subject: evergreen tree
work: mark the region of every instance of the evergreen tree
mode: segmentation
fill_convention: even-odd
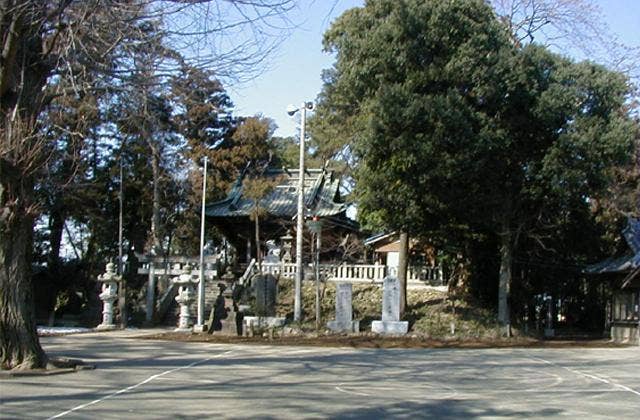
[[[515,253],[524,236],[543,246],[555,241],[572,240],[557,234],[559,227],[570,223],[572,215],[583,212],[588,200],[603,193],[610,168],[630,158],[634,123],[625,112],[624,101],[627,88],[624,77],[591,63],[573,63],[534,45],[521,49],[514,47],[506,31],[484,2],[471,0],[450,2],[404,0],[367,2],[364,8],[352,9],[339,18],[325,35],[325,48],[336,53],[337,60],[326,81],[317,114],[336,122],[342,141],[355,151],[358,212],[368,226],[406,232],[413,235],[455,238],[462,243],[483,238],[498,242],[498,319],[507,327],[510,322],[509,298]]]

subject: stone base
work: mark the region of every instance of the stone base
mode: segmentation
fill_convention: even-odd
[[[554,329],[546,328],[544,330],[544,337],[549,338],[551,338],[555,336],[555,331]]]
[[[327,323],[327,327],[333,332],[338,333],[344,332],[349,333],[355,333],[359,332],[359,320],[353,321],[342,321],[332,320]]]
[[[221,330],[209,332],[214,335],[233,336],[237,336],[242,334],[242,326],[238,327],[237,323],[240,322],[237,317],[241,317],[244,315],[238,312],[229,311],[226,319],[222,320],[221,321],[222,326]],[[240,328],[240,333],[238,333],[238,328]]]
[[[408,321],[373,321],[371,327],[373,332],[378,334],[389,335],[405,335],[408,331]]]
[[[193,326],[193,332],[198,333],[202,333],[206,331],[207,327],[205,324],[199,325],[198,326],[197,324]]]
[[[185,328],[179,328],[179,327],[172,330],[175,332],[189,333],[193,332],[192,328],[191,327]]]
[[[116,325],[114,324],[100,324],[94,329],[102,331],[108,330],[112,330],[116,329]]]
[[[285,325],[285,317],[269,317],[249,316],[245,316],[243,320],[243,335],[247,336],[246,335],[251,332],[252,333],[255,328],[281,327]]]
[[[617,343],[630,344],[640,345],[640,330],[637,325],[629,324],[624,325],[612,325],[611,330],[611,335],[612,341]]]

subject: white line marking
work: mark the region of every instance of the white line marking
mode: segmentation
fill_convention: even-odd
[[[177,383],[177,382],[184,383],[195,383],[214,384],[220,384],[220,381],[203,379],[180,379],[178,380],[174,378],[169,378],[161,377],[163,378],[158,378],[156,379],[171,381]]]
[[[555,380],[553,384],[543,386],[546,388],[556,387],[563,383],[563,381],[564,381],[560,375],[553,373],[545,372],[541,372],[545,375],[546,375],[556,379]],[[528,390],[523,391],[525,392],[537,392],[541,389],[533,387]],[[536,370],[527,368],[523,369],[529,371],[536,373],[534,374],[540,374],[540,372]],[[504,391],[499,391],[502,392],[506,392]]]
[[[138,383],[122,389],[99,399],[77,406],[71,409],[48,418],[50,420],[62,417],[75,411],[77,411],[96,404],[124,393],[137,388],[156,379],[171,373],[182,370],[191,368],[192,367],[206,362],[212,359],[225,356],[232,352],[232,350],[204,359],[196,361],[188,365],[168,370],[158,374],[153,375]]]
[[[362,393],[355,392],[346,390],[341,388],[341,385],[345,385],[345,383],[341,383],[336,386],[335,385],[335,389],[341,392],[348,394],[362,396],[371,396],[370,394]]]
[[[640,392],[621,384],[616,383],[606,379],[590,374],[557,364],[535,356],[528,356],[532,359],[554,366],[559,367],[572,373],[581,376],[604,383],[613,387],[618,388],[623,390],[634,394],[640,397]]]
[[[339,391],[348,394],[360,396],[370,396],[374,395],[361,392],[352,391],[344,388],[355,388],[359,387],[373,392],[382,397],[394,390],[400,392],[404,390],[420,391],[424,389],[425,393],[418,398],[414,398],[405,395],[406,401],[418,401],[423,402],[425,399],[424,395],[428,395],[430,399],[448,399],[453,398],[459,394],[457,390],[451,387],[445,385],[428,383],[413,384],[389,382],[383,386],[355,384],[341,383],[337,384],[334,388]],[[435,394],[443,390],[451,391],[449,393],[445,393],[438,395]]]

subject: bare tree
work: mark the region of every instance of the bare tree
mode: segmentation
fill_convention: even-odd
[[[241,80],[255,75],[290,26],[286,13],[295,6],[295,0],[220,0],[216,1],[96,0],[0,0],[0,297],[0,365],[2,369],[26,369],[46,366],[47,359],[37,338],[33,307],[30,274],[30,253],[34,220],[39,212],[33,188],[54,146],[41,135],[42,120],[50,104],[64,96],[75,96],[91,90],[94,94],[119,88],[135,69],[133,57],[136,49],[149,43],[148,26],[157,26],[169,49],[181,52],[164,61],[154,82],[165,83],[160,74],[170,75],[183,62],[208,67],[233,80]]]
[[[518,45],[535,42],[551,47],[562,53],[580,54],[583,58],[602,63],[613,69],[624,72],[637,83],[640,78],[640,45],[626,45],[613,33],[606,23],[601,8],[592,0],[488,0],[510,32],[514,43]]]

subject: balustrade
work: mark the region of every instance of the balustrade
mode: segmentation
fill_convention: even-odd
[[[358,283],[382,283],[383,279],[388,275],[397,276],[397,267],[388,267],[384,265],[376,264],[344,264],[319,264],[319,271],[321,278],[330,281],[336,281]],[[409,284],[425,284],[437,286],[444,285],[444,281],[442,268],[438,266],[411,266],[408,270],[408,280]],[[295,278],[296,266],[294,263],[262,263],[263,272],[277,276],[288,278]],[[306,269],[312,272],[314,266],[310,263]]]

